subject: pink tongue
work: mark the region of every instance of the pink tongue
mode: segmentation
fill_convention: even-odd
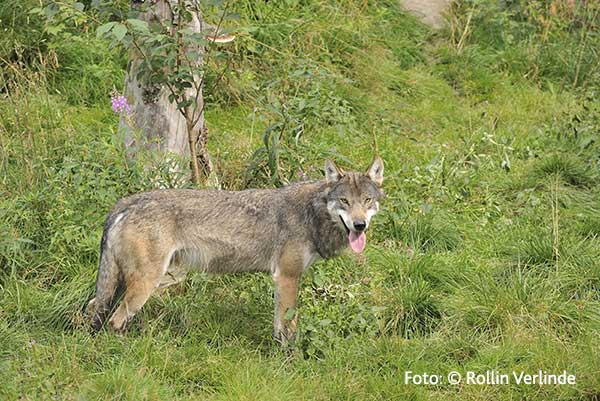
[[[349,242],[350,246],[354,252],[359,253],[360,253],[364,250],[366,243],[366,236],[364,232],[357,233],[353,231],[350,231],[349,236]]]

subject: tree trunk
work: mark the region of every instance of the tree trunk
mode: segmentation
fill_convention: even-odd
[[[195,125],[191,127],[173,102],[169,101],[169,89],[165,87],[139,82],[136,76],[141,63],[141,55],[133,49],[130,54],[125,83],[125,95],[131,105],[132,117],[121,114],[120,125],[128,156],[134,159],[141,151],[150,151],[152,159],[156,159],[160,163],[168,163],[171,175],[180,177],[183,169],[180,160],[188,160],[192,157],[196,157],[201,168],[194,168],[198,163],[191,163],[191,179],[197,184],[205,177],[209,177],[213,169],[206,147],[208,137],[203,112]],[[157,19],[177,24],[168,0],[155,0],[139,18],[150,22]],[[193,19],[187,26],[195,32],[202,32],[202,16],[198,13],[194,13]],[[202,86],[197,96],[198,110],[203,110]],[[188,98],[196,98],[195,88],[188,88],[187,93]],[[193,60],[201,71],[203,59]],[[200,83],[202,76],[194,76],[195,82]],[[132,1],[132,7],[139,6],[140,1]],[[198,53],[203,54],[205,49],[201,49]]]

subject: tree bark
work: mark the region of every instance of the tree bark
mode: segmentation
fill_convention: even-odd
[[[203,111],[195,125],[191,125],[177,108],[176,103],[169,101],[169,89],[164,86],[159,86],[138,81],[137,75],[143,56],[137,51],[131,50],[125,81],[125,95],[131,105],[132,117],[122,114],[119,123],[129,158],[135,158],[141,151],[150,151],[159,162],[169,163],[170,170],[174,175],[181,174],[182,165],[176,161],[187,160],[197,157],[201,168],[197,168],[198,163],[191,163],[191,178],[197,185],[203,177],[208,177],[212,171],[212,166],[206,146],[208,136]],[[158,19],[162,22],[170,21],[174,24],[178,24],[172,11],[169,0],[155,0],[139,18],[151,22]],[[203,110],[203,98],[200,74],[193,77],[199,87],[199,93],[193,88],[186,89],[187,98],[197,98],[197,111]],[[202,32],[203,25],[201,13],[194,13],[192,20],[187,26],[195,32]],[[205,48],[199,49],[200,58],[193,61],[201,72]],[[132,8],[138,6],[140,2],[132,1]]]

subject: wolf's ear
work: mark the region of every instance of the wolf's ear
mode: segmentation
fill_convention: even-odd
[[[373,161],[371,165],[368,169],[366,174],[370,179],[378,185],[381,186],[383,182],[383,176],[384,168],[383,161],[378,155]]]
[[[343,177],[344,173],[334,162],[329,159],[328,158],[325,162],[325,171],[326,181],[330,183],[333,183],[338,181]]]

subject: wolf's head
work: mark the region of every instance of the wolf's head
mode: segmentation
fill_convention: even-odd
[[[377,212],[379,208],[379,201],[383,196],[382,186],[384,168],[382,159],[377,156],[365,173],[351,172],[345,172],[330,160],[326,160],[325,165],[326,180],[331,186],[330,190],[327,195],[327,207],[332,219],[342,226],[348,234],[349,244],[353,251],[358,253],[362,252],[366,244],[366,231],[372,218]]]

